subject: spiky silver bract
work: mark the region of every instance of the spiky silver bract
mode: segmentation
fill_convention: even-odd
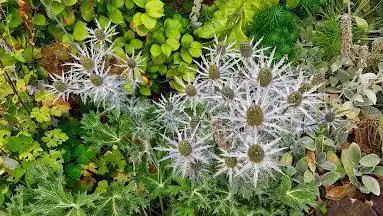
[[[291,134],[295,136],[305,131],[299,126],[308,124],[318,118],[321,101],[321,94],[317,92],[321,83],[314,83],[310,76],[290,65],[285,57],[277,61],[274,57],[275,50],[267,48],[258,48],[260,41],[239,43],[239,49],[220,41],[216,40],[213,48],[205,48],[209,51],[202,59],[202,63],[198,63],[197,77],[194,82],[186,84],[182,81],[176,81],[184,88],[180,95],[179,112],[185,111],[190,117],[198,108],[206,111],[203,115],[199,115],[198,121],[193,121],[189,118],[188,124],[178,124],[178,133],[182,133],[192,130],[199,136],[207,135],[212,138],[214,147],[220,155],[209,154],[205,156],[215,160],[217,165],[214,170],[210,170],[211,174],[215,173],[214,177],[226,176],[230,185],[237,189],[250,184],[257,185],[258,181],[273,175],[274,171],[279,171],[279,157],[283,150],[280,146],[284,136]],[[180,141],[173,142],[171,136],[166,138],[174,147],[166,149],[169,153],[163,160],[172,158],[177,171],[185,177],[195,179],[196,175],[190,175],[190,167],[180,154],[176,144]],[[191,143],[198,143],[200,138],[196,136]],[[207,158],[203,157],[203,164],[209,163]],[[163,110],[163,105],[159,104],[160,109]],[[196,132],[195,123],[199,125]],[[188,149],[200,148],[194,146]],[[202,122],[211,122],[208,125]],[[309,129],[315,130],[315,126]]]
[[[54,75],[50,74],[49,75],[52,81],[52,84],[48,84],[44,85],[50,92],[50,94],[52,94],[56,95],[56,100],[61,98],[65,101],[69,100],[69,95],[72,94],[77,94],[79,90],[79,85],[75,82],[76,78],[74,74],[72,73],[64,73],[63,71],[61,75],[53,74]]]
[[[87,32],[88,30],[89,35],[87,36],[86,37],[88,43],[92,43],[94,44],[98,43],[102,45],[100,46],[104,46],[106,42],[107,43],[112,44],[112,40],[111,39],[113,36],[118,34],[118,32],[113,32],[116,26],[112,26],[112,21],[109,21],[107,25],[103,28],[97,19],[95,20],[97,27],[96,29],[93,29],[86,27]]]

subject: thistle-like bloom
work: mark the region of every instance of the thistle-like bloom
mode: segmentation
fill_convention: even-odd
[[[287,84],[285,83],[291,83],[291,79],[292,73],[286,73],[290,65],[285,63],[286,59],[284,57],[276,63],[274,57],[275,52],[274,48],[270,55],[271,56],[266,56],[262,53],[257,61],[258,62],[252,61],[248,61],[248,64],[245,64],[245,68],[247,72],[244,73],[244,75],[250,82],[254,82],[255,85],[260,88],[264,88],[276,93],[280,94],[281,89]]]
[[[72,56],[75,60],[75,62],[72,62],[66,63],[63,65],[67,65],[71,66],[71,72],[87,73],[91,73],[95,70],[100,67],[103,60],[106,54],[107,54],[111,51],[105,51],[99,48],[98,48],[93,44],[88,45],[90,46],[83,45],[81,48],[78,44],[76,46],[78,53],[79,54],[75,55],[71,54]]]
[[[311,119],[315,121],[313,118],[311,113],[316,113],[319,104],[324,103],[320,99],[320,95],[317,91],[321,84],[313,86],[310,82],[307,76],[303,75],[303,71],[299,71],[299,76],[294,80],[297,82],[293,85],[289,84],[291,85],[285,84],[285,91],[283,97],[285,101],[285,107],[287,107],[288,111],[292,112],[292,117],[298,121],[302,118],[301,113],[306,117]]]
[[[237,157],[230,155],[231,154],[224,151],[223,151],[221,155],[219,156],[214,156],[214,157],[218,163],[217,168],[218,169],[215,174],[215,176],[218,176],[222,174],[226,174],[229,179],[229,184],[232,184],[233,180],[237,175],[242,167],[242,163]]]
[[[179,126],[181,125],[184,120],[181,115],[182,113],[182,106],[181,97],[177,97],[173,95],[169,95],[168,99],[167,97],[166,99],[162,94],[161,97],[158,102],[154,101],[153,102],[158,108],[156,111],[158,119],[162,120],[164,126],[165,132],[169,131],[174,132],[178,131]]]
[[[209,51],[207,55],[208,56],[216,58],[223,62],[220,63],[224,63],[226,60],[231,59],[236,57],[236,49],[234,48],[235,44],[235,42],[231,43],[228,43],[227,40],[227,36],[221,41],[219,40],[217,36],[216,37],[215,35],[214,40],[213,48],[207,47],[205,47],[203,48]]]
[[[225,119],[231,121],[233,126],[230,130],[234,129],[238,131],[243,130],[246,132],[266,133],[275,137],[277,136],[278,132],[286,131],[279,123],[287,120],[289,117],[282,112],[284,108],[281,106],[279,106],[280,102],[280,98],[276,94],[272,94],[260,88],[255,89],[250,87],[250,84],[245,84],[243,89],[244,93],[243,92],[244,97],[236,104],[235,108],[236,110],[235,115],[230,115],[224,114],[216,116],[221,119]]]
[[[139,52],[136,56],[133,52],[132,56],[129,56],[127,53],[125,58],[118,58],[124,63],[120,64],[116,64],[115,66],[125,69],[121,75],[127,77],[129,81],[133,84],[134,87],[136,87],[142,82],[141,73],[143,73],[144,62],[146,58],[142,58],[141,56],[141,52]]]
[[[208,60],[204,55],[200,58],[202,59],[202,63],[200,63],[196,61],[194,61],[196,65],[197,63],[198,69],[190,68],[200,75],[199,77],[201,80],[201,85],[205,93],[211,95],[215,93],[216,88],[221,86],[226,82],[229,77],[229,75],[233,73],[231,69],[236,62],[230,61],[229,60],[223,63],[220,63],[219,58],[215,58],[214,56],[209,56]]]
[[[200,103],[203,96],[202,88],[202,84],[200,83],[199,82],[199,77],[197,77],[193,82],[189,82],[185,83],[177,78],[176,77],[175,81],[182,86],[182,91],[179,95],[183,97],[183,103],[187,105],[186,106],[193,108],[194,107],[199,103]]]
[[[104,108],[108,102],[112,106],[116,105],[110,103],[119,101],[119,98],[124,96],[126,92],[124,91],[123,87],[126,81],[115,75],[110,75],[109,72],[110,68],[105,69],[105,62],[103,62],[102,66],[97,68],[93,73],[85,73],[83,81],[83,88],[81,91],[81,95],[84,102],[86,102],[87,98],[90,98],[95,104],[100,105],[102,104]]]
[[[156,150],[168,152],[167,156],[161,159],[161,161],[169,159],[173,160],[173,170],[175,174],[180,174],[184,177],[195,179],[196,177],[195,172],[197,169],[201,171],[206,169],[204,167],[208,165],[210,157],[211,157],[208,149],[212,147],[206,143],[211,136],[199,137],[198,136],[197,132],[198,128],[197,126],[194,130],[184,130],[181,132],[177,132],[177,136],[176,140],[164,136],[164,139],[171,145],[167,148],[160,147]]]
[[[96,29],[93,29],[86,27],[86,31],[87,30],[89,34],[86,38],[90,40],[87,40],[88,43],[92,43],[94,44],[99,43],[103,46],[107,41],[110,44],[112,44],[112,40],[110,39],[115,35],[119,33],[117,32],[113,32],[116,26],[111,26],[111,21],[107,24],[105,28],[102,28],[98,20],[97,19],[95,20],[97,27]]]
[[[249,42],[242,42],[241,41],[239,50],[237,50],[235,57],[235,58],[240,59],[246,65],[249,60],[253,60],[255,58],[259,58],[261,54],[262,56],[262,51],[263,51],[269,48],[258,48],[262,40],[263,39],[261,39],[254,43],[254,39],[253,39]]]
[[[222,111],[223,110],[229,113],[233,113],[235,109],[235,104],[242,98],[241,94],[242,94],[241,90],[243,87],[243,83],[240,83],[241,81],[233,76],[231,76],[231,77],[227,79],[225,83],[220,87],[216,89],[215,94],[211,95],[208,95],[204,96],[204,99],[208,99],[209,105],[212,109],[214,111],[218,110]]]
[[[44,85],[45,87],[49,89],[50,93],[56,95],[56,97],[55,101],[61,98],[66,101],[68,100],[70,94],[74,93],[78,93],[79,89],[79,86],[77,82],[78,81],[77,77],[75,77],[73,73],[66,73],[62,72],[62,75],[52,74],[54,75],[50,74],[49,75],[52,81],[52,84]]]
[[[248,134],[244,136],[239,136],[243,144],[237,153],[231,153],[230,155],[244,161],[243,162],[243,165],[237,174],[237,176],[242,176],[245,178],[250,177],[253,181],[254,185],[256,186],[258,181],[263,173],[273,176],[272,171],[280,171],[278,164],[279,163],[278,158],[279,155],[284,148],[278,148],[279,139],[276,139],[270,142],[266,142],[262,140],[257,136],[253,134]]]
[[[330,134],[332,130],[333,132],[344,127],[347,121],[342,118],[345,115],[340,112],[334,108],[330,108],[326,103],[325,105],[325,110],[321,111],[322,116],[321,119],[322,124],[326,125],[328,131]]]

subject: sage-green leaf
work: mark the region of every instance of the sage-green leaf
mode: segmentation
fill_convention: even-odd
[[[359,147],[356,143],[352,143],[348,149],[348,152],[350,160],[354,163],[352,164],[358,164],[361,158],[361,151]]]
[[[340,175],[338,172],[332,171],[333,172],[328,172],[324,174],[321,177],[320,175],[320,179],[321,185],[331,185],[333,184],[339,179]]]
[[[349,156],[348,149],[343,149],[341,155],[341,159],[343,166],[345,170],[345,171],[349,177],[350,178],[354,176],[355,176],[354,171],[354,166]]]
[[[337,166],[331,162],[327,161],[322,162],[324,163],[319,164],[319,168],[320,167],[325,170],[332,171],[336,170],[337,168]]]
[[[368,155],[367,155],[361,158],[360,162],[359,163],[364,166],[369,167],[375,166],[379,164],[381,159],[380,158],[378,155],[374,154],[370,154]]]
[[[373,171],[374,174],[380,176],[382,176],[383,178],[383,167],[381,166],[376,166],[374,170]]]
[[[377,196],[381,195],[380,194],[380,186],[377,180],[374,178],[370,176],[363,175],[362,177],[362,181],[365,187],[367,187],[371,192]]]

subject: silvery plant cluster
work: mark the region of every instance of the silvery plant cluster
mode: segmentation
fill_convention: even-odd
[[[158,116],[163,122],[165,146],[156,149],[166,153],[162,160],[170,160],[175,173],[196,182],[212,177],[225,176],[229,185],[240,185],[247,182],[256,187],[260,180],[264,180],[274,176],[276,172],[281,172],[279,164],[279,157],[284,149],[280,139],[287,134],[292,134],[299,138],[300,134],[309,132],[317,128],[324,114],[331,123],[335,114],[331,110],[323,110],[324,95],[317,90],[321,85],[316,76],[311,76],[288,63],[286,57],[277,61],[274,57],[275,49],[267,48],[259,48],[260,41],[241,42],[238,48],[231,44],[216,39],[213,47],[205,48],[206,53],[199,62],[194,62],[199,66],[196,70],[196,78],[193,82],[177,81],[183,88],[182,92],[165,97],[155,103],[158,107]]]
[[[52,83],[44,86],[50,90],[51,94],[57,95],[56,99],[68,100],[71,94],[80,95],[83,102],[91,101],[98,107],[102,107],[109,110],[120,106],[124,101],[129,93],[137,87],[141,81],[141,76],[143,64],[145,59],[141,57],[141,53],[132,56],[126,55],[124,59],[113,54],[113,36],[119,34],[115,30],[115,26],[111,26],[111,21],[103,28],[96,19],[97,26],[95,29],[87,28],[88,34],[83,44],[74,44],[76,50],[76,54],[71,54],[74,60],[63,65],[70,67],[70,71],[63,71],[61,75],[54,74],[50,74]],[[117,74],[111,73],[111,67],[120,68],[123,73]],[[114,64],[110,63],[112,58],[118,59],[119,64]]]

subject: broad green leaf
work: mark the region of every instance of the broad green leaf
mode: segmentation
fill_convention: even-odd
[[[383,167],[381,166],[376,166],[374,170],[373,171],[374,174],[379,176],[383,177]]]
[[[33,49],[30,47],[28,47],[24,49],[23,56],[25,60],[27,63],[31,63],[33,60]]]
[[[324,174],[321,177],[320,175],[320,179],[321,185],[331,185],[333,184],[339,179],[340,175],[338,172],[332,171],[333,172],[328,172]]]
[[[116,7],[116,8],[120,8],[120,7],[124,6],[125,0],[112,0],[112,5]]]
[[[150,49],[150,51],[153,57],[157,57],[158,56],[162,53],[161,46],[157,44],[153,44]]]
[[[135,5],[133,0],[125,0],[124,6],[125,4],[125,6],[128,10],[133,9],[134,5]]]
[[[148,1],[145,5],[145,9],[149,16],[154,17],[152,18],[157,18],[157,19],[163,16],[164,16],[164,8],[163,10],[164,3],[159,0],[150,0],[152,1]]]
[[[354,176],[355,176],[354,171],[354,166],[349,156],[348,149],[343,149],[341,155],[341,159],[343,166],[345,170],[345,171],[349,177],[350,178]]]
[[[303,137],[299,140],[302,145],[307,149],[311,151],[315,151],[316,150],[314,138],[313,140],[312,138],[308,136],[305,136]]]
[[[166,44],[167,44],[171,47],[172,51],[174,51],[178,50],[180,45],[179,41],[173,38],[169,38],[166,40]]]
[[[182,49],[181,52],[181,56],[184,61],[189,64],[191,64],[193,59],[192,58],[192,57],[186,49]]]
[[[202,50],[199,48],[189,48],[188,50],[191,56],[195,58],[200,57],[202,54]]]
[[[140,86],[139,91],[141,94],[142,95],[146,96],[150,96],[151,94],[150,88],[145,87],[141,87]]]
[[[143,46],[143,42],[141,40],[137,39],[133,39],[130,41],[130,45],[136,50],[141,49]]]
[[[7,19],[9,23],[9,27],[11,28],[15,28],[22,24],[23,22],[23,21],[20,16],[17,9],[14,7],[13,6],[10,10],[10,12],[8,12]]]
[[[154,28],[155,28],[157,21],[157,20],[151,17],[145,13],[146,14],[142,14],[141,17],[141,21],[143,25],[150,30]]]
[[[44,26],[48,24],[44,15],[40,13],[37,13],[33,18],[33,22],[35,25]]]
[[[378,182],[375,178],[369,176],[363,175],[362,177],[362,181],[365,187],[367,187],[371,192],[377,196],[381,195],[380,194],[380,186]]]
[[[350,160],[356,165],[357,164],[358,164],[361,158],[361,151],[359,147],[356,143],[352,143],[348,149],[348,152]]]
[[[74,12],[75,11],[71,8],[68,8],[68,9],[64,11],[63,18],[64,27],[65,26],[69,26],[71,25],[75,22],[76,18]]]
[[[186,71],[188,72],[183,73],[183,80],[190,82],[193,82],[195,79],[195,73],[191,71]]]
[[[67,6],[71,6],[77,3],[77,0],[63,0],[64,5]]]
[[[338,168],[337,167],[334,163],[327,161],[324,162],[320,164],[319,163],[319,167],[320,167],[325,170],[330,171],[334,171]]]
[[[109,18],[111,19],[112,23],[116,24],[120,24],[124,23],[124,19],[122,14],[120,10],[116,9],[115,10],[111,10],[109,13]]]
[[[144,8],[145,6],[145,4],[147,0],[133,0],[134,3],[139,7]]]
[[[298,0],[286,0],[286,4],[289,9],[293,9],[297,7],[300,1]]]
[[[190,34],[186,34],[182,36],[181,40],[181,44],[183,48],[189,48],[189,47],[193,41],[194,40],[192,36]]]
[[[86,23],[79,21],[77,21],[74,27],[73,34],[74,39],[78,41],[82,41],[86,39],[84,38],[89,35],[87,30],[86,29]]]
[[[375,154],[371,154],[367,155],[361,158],[360,162],[359,163],[364,166],[368,167],[372,167],[378,165],[380,163],[380,159],[381,160],[379,156]]]
[[[353,16],[354,19],[358,27],[365,31],[368,31],[368,28],[369,26],[366,20],[358,16]]]
[[[166,54],[164,55],[168,57],[171,55],[172,50],[170,46],[166,44],[162,44],[161,47],[162,53]]]
[[[80,11],[82,16],[84,20],[88,22],[92,20],[93,20],[94,16],[94,4],[92,0],[84,0],[80,2],[82,3],[81,4]]]

